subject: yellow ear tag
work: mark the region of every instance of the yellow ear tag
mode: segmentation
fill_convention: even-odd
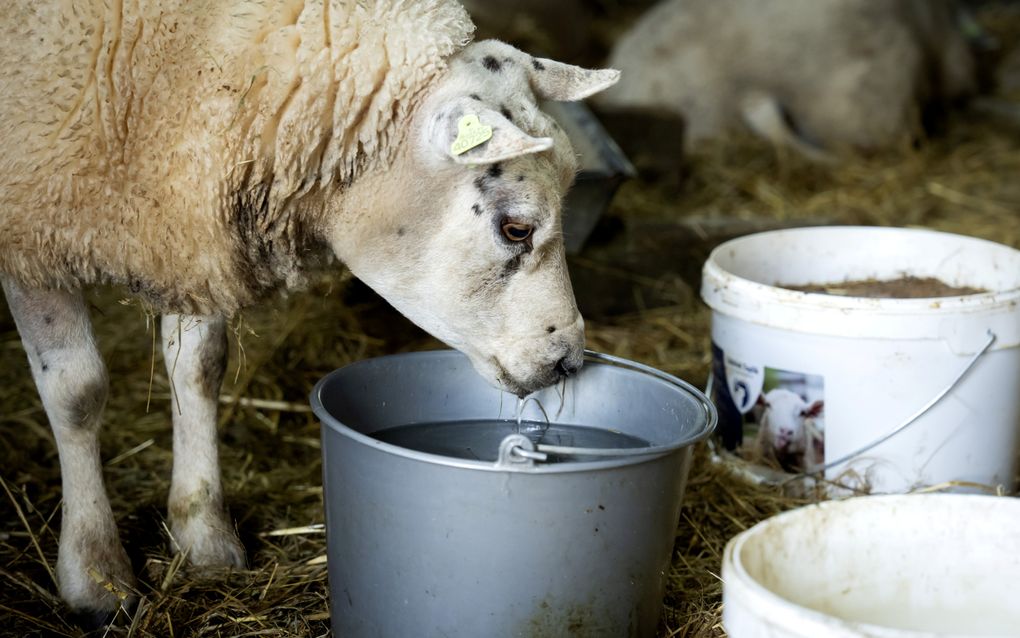
[[[492,136],[493,132],[491,127],[480,123],[477,115],[473,114],[466,114],[458,121],[458,134],[450,149],[453,155],[459,155],[488,141]]]

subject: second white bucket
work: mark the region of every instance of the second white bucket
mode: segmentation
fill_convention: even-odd
[[[723,625],[731,638],[999,638],[1020,636],[1020,610],[1015,603],[1015,584],[1020,575],[1020,501],[1016,498],[952,494],[870,496],[824,502],[777,515],[732,538],[723,557]]]
[[[901,492],[941,484],[995,486],[1014,491],[1020,447],[1020,251],[984,240],[925,230],[867,227],[815,227],[761,233],[726,242],[713,251],[703,270],[702,296],[713,311],[713,395],[720,413],[721,442],[729,449],[754,445],[745,435],[746,423],[762,418],[763,405],[780,404],[793,416],[778,435],[786,449],[802,455],[804,470],[824,468],[826,479],[853,489],[880,493]],[[854,297],[802,292],[781,287],[906,277],[936,278],[951,286],[981,289],[985,292],[949,297],[901,299]]]

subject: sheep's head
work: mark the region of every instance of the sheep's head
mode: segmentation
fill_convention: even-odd
[[[766,428],[776,452],[794,454],[804,452],[809,442],[805,434],[805,419],[820,417],[825,403],[820,400],[809,403],[795,393],[785,389],[774,389],[758,400],[765,406],[761,427]]]
[[[533,58],[501,42],[487,41],[470,45],[452,59],[448,70],[412,117],[405,147],[387,175],[359,188],[363,196],[375,198],[372,216],[383,209],[384,224],[368,233],[357,230],[357,241],[336,237],[333,245],[355,273],[419,326],[468,355],[478,371],[496,386],[521,396],[551,384],[581,366],[584,342],[583,321],[577,308],[567,272],[561,224],[561,201],[576,173],[576,160],[567,136],[537,105],[536,97],[564,101],[580,100],[613,84],[619,76],[615,70],[592,71],[544,59]]]

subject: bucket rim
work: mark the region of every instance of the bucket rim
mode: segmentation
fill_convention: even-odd
[[[905,503],[926,503],[936,507],[941,502],[998,502],[1004,507],[1020,508],[1020,501],[1011,497],[985,494],[932,493],[866,495],[809,504],[779,513],[759,522],[750,528],[732,537],[726,544],[723,554],[722,576],[724,584],[724,605],[726,596],[737,596],[742,599],[740,607],[745,607],[750,599],[765,608],[772,624],[779,628],[794,627],[821,635],[835,631],[848,632],[848,636],[869,636],[878,638],[971,638],[949,633],[933,634],[929,631],[892,628],[880,625],[843,619],[814,609],[776,593],[749,574],[740,555],[746,543],[753,537],[772,527],[788,524],[790,520],[811,516],[817,510],[835,510],[867,506],[890,507]]]
[[[453,349],[437,349],[385,355],[352,362],[325,374],[316,384],[309,397],[312,410],[323,427],[324,436],[327,428],[362,445],[384,452],[409,459],[436,465],[483,471],[535,474],[593,471],[630,466],[658,459],[678,452],[708,438],[715,430],[719,416],[714,405],[700,389],[677,377],[638,362],[585,349],[585,366],[608,366],[628,370],[672,385],[695,400],[702,412],[701,422],[688,435],[668,444],[650,446],[646,454],[612,457],[600,460],[547,464],[537,464],[533,466],[502,466],[494,462],[465,459],[418,451],[378,440],[343,423],[325,408],[321,396],[323,389],[335,376],[373,362],[437,358],[468,358],[462,353]]]
[[[720,256],[727,251],[746,243],[766,240],[777,235],[814,234],[822,233],[865,232],[878,234],[923,235],[957,239],[962,242],[984,243],[990,248],[1020,253],[1012,247],[981,238],[927,229],[871,226],[808,226],[759,232],[731,239],[715,247],[711,252],[705,264],[706,275],[710,272],[713,277],[726,276],[735,284],[761,293],[766,292],[779,298],[784,302],[798,302],[804,305],[842,311],[862,310],[887,314],[913,314],[919,312],[929,313],[933,311],[949,312],[972,309],[984,309],[991,305],[1006,305],[1020,298],[1020,286],[971,294],[939,297],[887,298],[835,295],[813,292],[805,292],[762,283],[733,273],[720,264]],[[705,299],[713,309],[712,302]]]
[[[863,234],[910,243],[921,238],[957,242],[961,248],[977,248],[1020,261],[1020,251],[1006,245],[975,237],[925,229],[866,226],[820,226],[792,228],[749,234],[724,242],[712,250],[702,269],[701,297],[712,311],[751,323],[801,333],[842,337],[909,340],[936,339],[947,341],[956,354],[972,354],[990,329],[997,337],[993,351],[1020,345],[1020,283],[969,295],[917,298],[882,298],[834,295],[794,290],[758,281],[737,273],[728,265],[734,253],[751,244],[785,238],[824,236],[829,238],[843,236],[848,251],[855,251]]]

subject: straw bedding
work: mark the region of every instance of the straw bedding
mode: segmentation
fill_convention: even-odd
[[[220,422],[225,491],[248,554],[250,569],[228,574],[196,573],[170,554],[164,517],[171,462],[169,383],[154,344],[153,318],[140,303],[124,299],[122,290],[91,291],[92,314],[112,381],[102,440],[107,485],[125,543],[140,577],[141,606],[108,635],[151,636],[321,636],[329,633],[317,422],[305,407],[312,383],[332,369],[365,357],[439,346],[342,271],[323,274],[309,290],[274,300],[235,319]],[[571,265],[584,304],[583,282],[610,282],[621,303],[589,312],[588,347],[643,361],[703,386],[709,367],[709,314],[697,298],[697,271],[709,248],[726,236],[755,229],[820,222],[923,226],[978,236],[1020,247],[1020,128],[971,113],[956,113],[945,135],[916,150],[854,162],[834,169],[813,167],[746,139],[712,146],[691,157],[681,174],[628,183],[620,192],[603,227],[618,229],[616,235],[596,242]],[[4,304],[0,309],[0,634],[26,636],[81,636],[56,597],[53,578],[60,514],[60,483],[56,453],[16,330]],[[764,518],[802,503],[775,490],[748,485],[710,461],[705,448],[698,451],[677,533],[660,636],[722,637],[720,559],[726,540]],[[687,230],[688,243],[658,247],[672,259],[655,265],[629,258],[640,246],[641,224],[666,224]],[[1020,30],[1016,12],[990,11],[984,16],[996,33],[1015,36]]]

